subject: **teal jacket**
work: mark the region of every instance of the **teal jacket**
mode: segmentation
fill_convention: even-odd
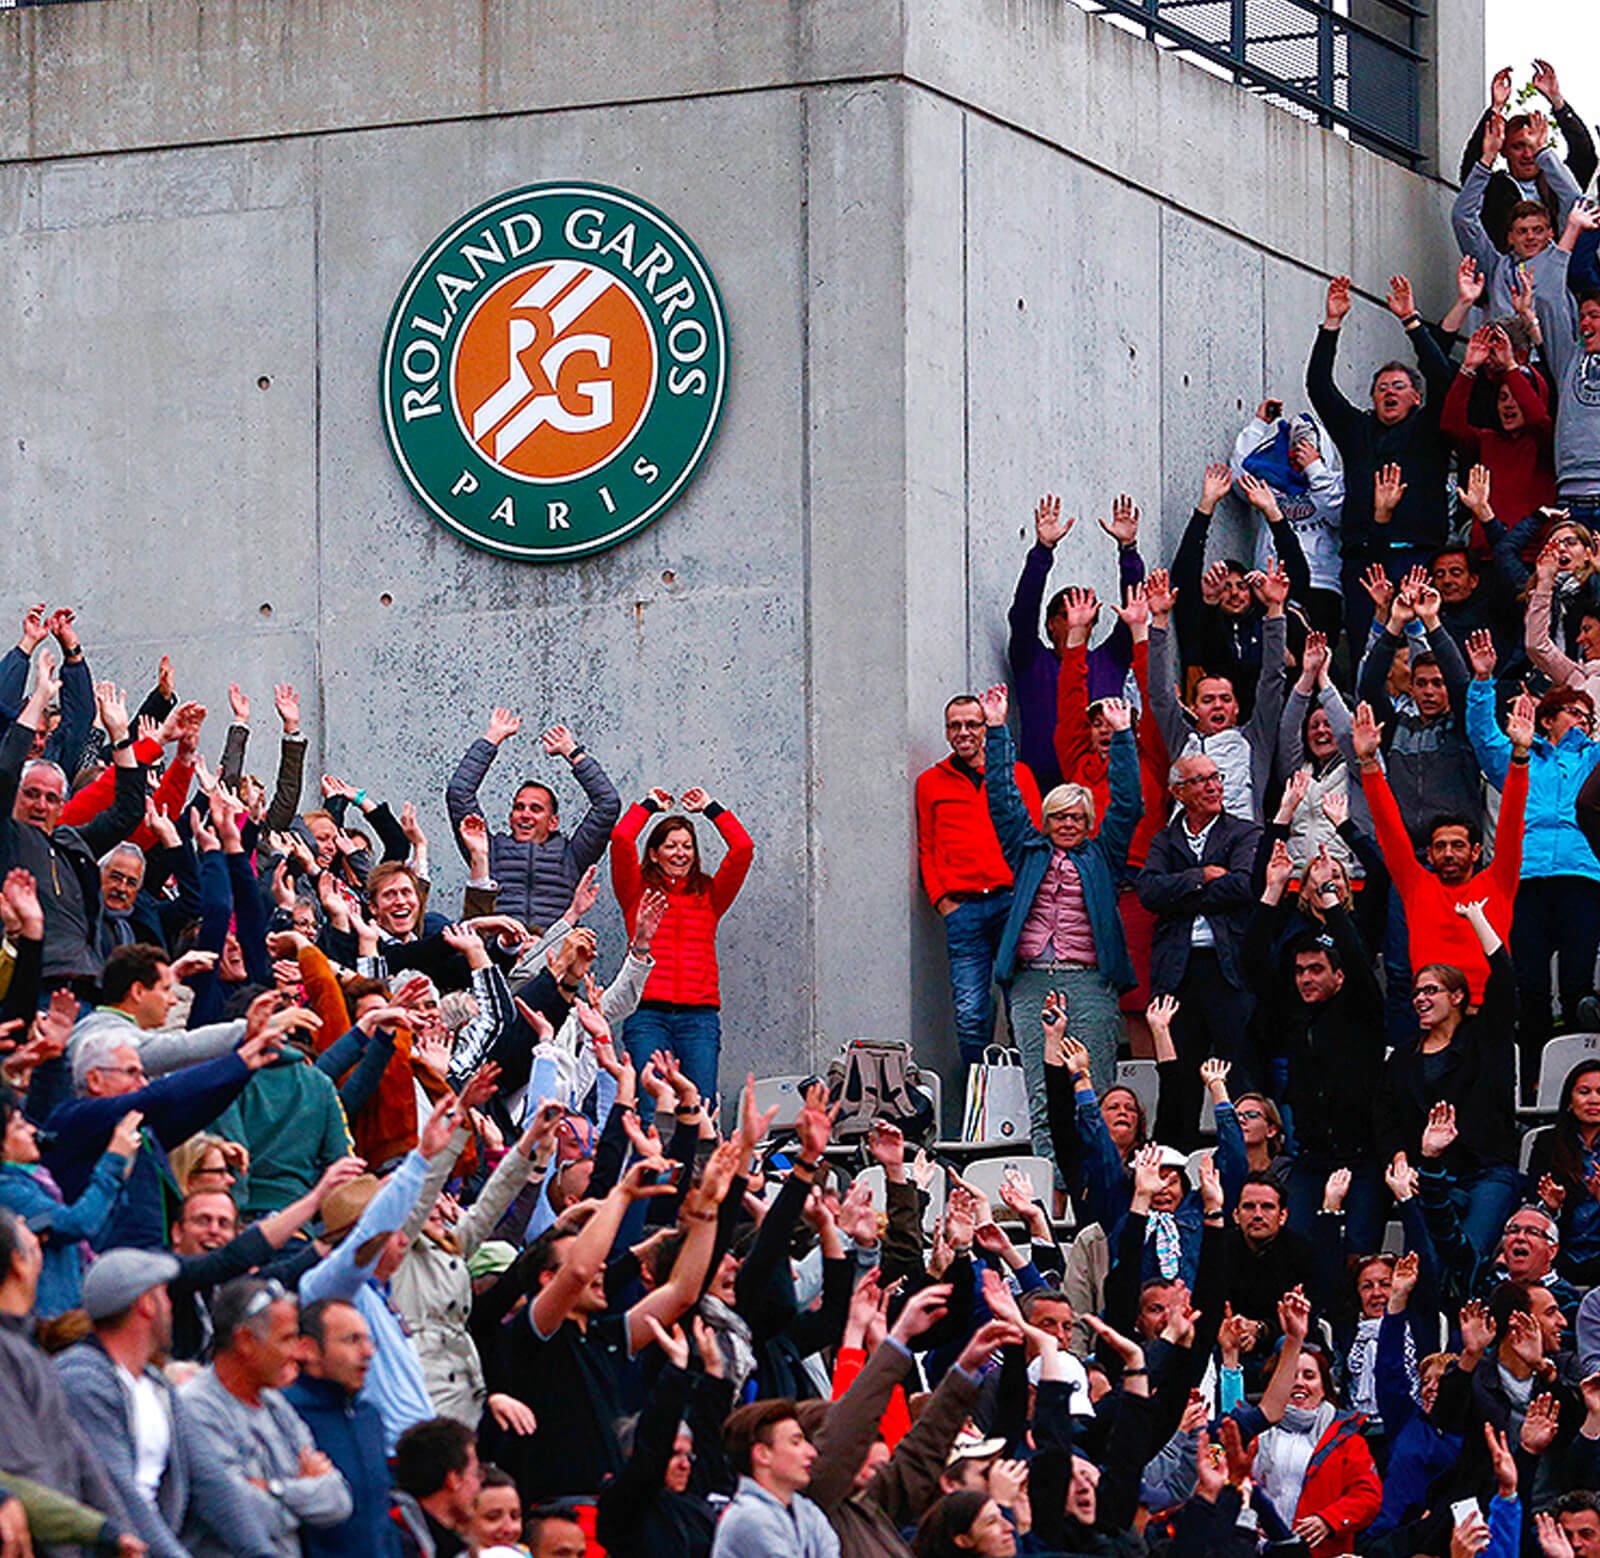
[[[1544,736],[1536,736],[1530,749],[1521,879],[1572,875],[1600,882],[1600,863],[1576,821],[1576,801],[1582,785],[1600,760],[1600,744],[1577,729],[1570,729],[1555,746]],[[1498,789],[1504,786],[1511,755],[1511,742],[1496,719],[1495,682],[1476,678],[1468,689],[1466,716],[1467,732],[1484,775]]]
[[[1101,975],[1118,990],[1132,989],[1136,983],[1118,908],[1118,883],[1124,872],[1131,840],[1142,811],[1137,749],[1131,730],[1113,733],[1109,762],[1110,802],[1096,834],[1070,852],[1079,874]],[[1049,865],[1053,846],[1030,818],[1015,782],[1013,742],[1006,726],[989,727],[986,740],[985,790],[992,822],[1014,880],[1012,903],[995,960],[995,978],[1008,984],[1014,974],[1019,936]]]
[[[286,1049],[277,1061],[254,1073],[247,1087],[210,1127],[215,1133],[248,1147],[251,1165],[233,1192],[248,1221],[280,1210],[312,1189],[327,1165],[352,1151],[350,1134],[335,1084],[312,1064],[301,1050]]]

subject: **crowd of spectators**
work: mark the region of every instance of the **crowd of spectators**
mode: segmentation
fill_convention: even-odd
[[[1600,1037],[1600,751],[1600,319],[1591,137],[1542,61],[1534,77],[1565,143],[1538,112],[1508,117],[1509,71],[1470,144],[1453,220],[1463,256],[1449,313],[1424,320],[1402,275],[1387,296],[1409,358],[1379,364],[1359,405],[1336,382],[1351,282],[1332,279],[1298,411],[1269,395],[1201,484],[1169,566],[1146,569],[1137,504],[1120,495],[1099,527],[1119,554],[1118,600],[1048,583],[1076,522],[1046,496],[1010,614],[1010,680],[945,707],[949,754],[915,785],[921,879],[944,927],[962,1069],[1009,1037],[1020,1053],[1036,1175],[986,1177],[889,1109],[844,1140],[841,1085],[813,1078],[786,1119],[721,1066],[719,927],[757,861],[751,834],[708,789],[617,791],[621,757],[496,707],[443,789],[468,881],[460,906],[439,902],[420,814],[333,774],[310,782],[296,690],[274,688],[275,776],[250,772],[251,698],[233,686],[224,736],[163,659],[142,705],[91,677],[72,608],[31,607],[0,672],[0,1553],[511,1558],[857,1558],[1280,1553],[1600,1558]],[[627,938],[607,946],[591,925],[606,853]],[[1251,526],[1250,560],[1214,556],[1214,528]],[[1154,1094],[1127,1079],[1149,1057]]]

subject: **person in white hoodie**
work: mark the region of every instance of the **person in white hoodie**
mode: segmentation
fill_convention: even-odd
[[[1235,478],[1248,474],[1269,484],[1283,517],[1298,538],[1310,577],[1310,596],[1303,604],[1312,627],[1326,635],[1331,647],[1336,647],[1343,618],[1343,598],[1340,579],[1340,526],[1345,493],[1344,475],[1339,453],[1315,416],[1307,410],[1286,419],[1282,402],[1268,397],[1238,434],[1230,461]],[[1263,521],[1256,529],[1255,568],[1263,572],[1277,549],[1268,523]]]

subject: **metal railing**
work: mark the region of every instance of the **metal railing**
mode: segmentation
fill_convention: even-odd
[[[1277,105],[1328,128],[1340,129],[1362,144],[1412,165],[1421,158],[1420,123],[1421,24],[1427,10],[1416,0],[1076,0],[1082,8],[1129,24],[1156,44],[1195,58]]]

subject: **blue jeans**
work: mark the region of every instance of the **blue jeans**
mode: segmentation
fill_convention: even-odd
[[[1017,1045],[1023,1064],[1029,1103],[1032,1152],[1056,1164],[1054,1144],[1049,1128],[1041,1012],[1048,992],[1059,989],[1067,1001],[1068,1033],[1083,1043],[1090,1053],[1092,1082],[1101,1095],[1114,1079],[1119,1044],[1125,1033],[1117,992],[1095,968],[1060,967],[1053,970],[1018,967],[1010,991]]]
[[[1519,1175],[1511,1165],[1491,1165],[1459,1180],[1448,1192],[1460,1216],[1463,1234],[1474,1250],[1484,1255],[1494,1249],[1517,1202]]]
[[[1412,1001],[1412,972],[1410,964],[1409,936],[1404,903],[1398,891],[1391,883],[1388,892],[1388,907],[1383,950],[1385,989],[1386,1035],[1391,1046],[1399,1045],[1415,1035],[1419,1027]]]
[[[1303,1154],[1294,1159],[1289,1170],[1288,1195],[1289,1227],[1306,1239],[1317,1238],[1317,1218],[1328,1176],[1337,1168],[1348,1167],[1351,1172],[1351,1185],[1345,1201],[1346,1223],[1346,1249],[1352,1254],[1372,1254],[1381,1248],[1385,1231],[1385,1213],[1388,1197],[1380,1167],[1375,1160],[1363,1163],[1345,1162],[1315,1154]]]
[[[994,961],[1013,900],[1009,890],[962,902],[943,917],[948,956],[957,1040],[962,1061],[971,1064],[981,1061],[984,1048],[993,1043],[994,1022],[993,985]]]
[[[712,1007],[641,1007],[624,1023],[622,1040],[636,1068],[641,1069],[656,1050],[668,1050],[674,1055],[685,1075],[694,1083],[709,1108],[717,1094],[718,1066],[720,1051],[720,1010]],[[648,1111],[649,1099],[641,1093],[640,1109]]]

